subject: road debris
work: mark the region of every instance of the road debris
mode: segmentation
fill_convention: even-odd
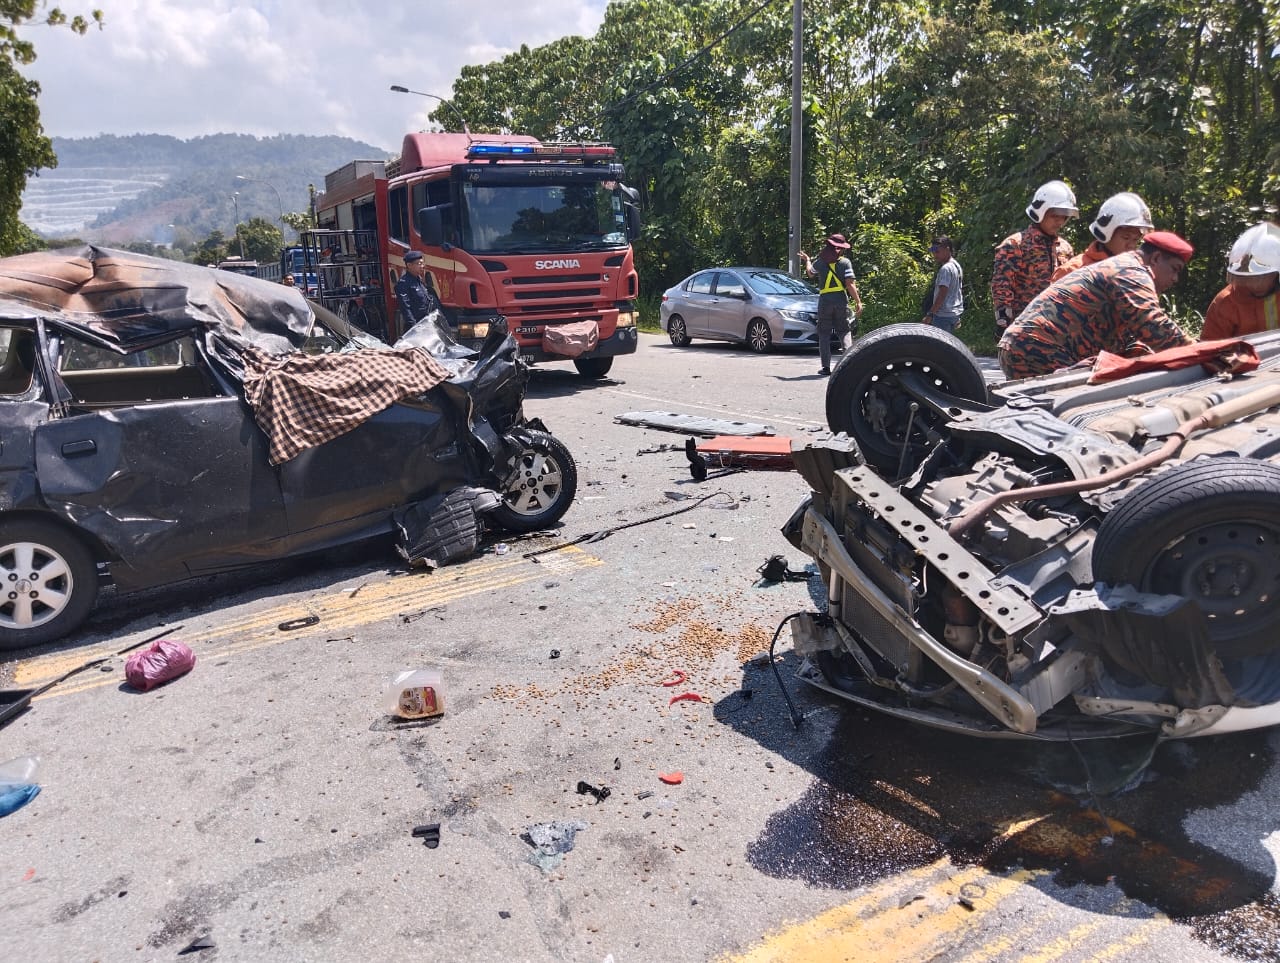
[[[434,849],[438,847],[440,842],[440,824],[438,823],[420,825],[413,827],[411,835],[415,838],[419,838],[423,839],[424,845],[428,848]]]
[[[403,670],[387,684],[384,696],[384,705],[388,714],[405,719],[418,719],[441,715],[445,712],[442,673],[437,669]]]
[[[138,691],[145,692],[186,674],[193,668],[196,662],[196,656],[190,647],[179,641],[168,639],[160,639],[144,650],[133,653],[127,660],[125,668],[126,679],[129,685]]]
[[[669,701],[669,706],[673,705],[678,702],[687,701],[699,702],[700,703],[706,701],[702,695],[692,692],[686,692],[671,697]]]
[[[773,426],[743,421],[731,421],[679,413],[656,411],[635,411],[616,416],[614,421],[623,424],[662,429],[708,437],[727,435],[740,436],[773,435]]]
[[[183,949],[178,951],[178,955],[184,955],[209,949],[216,949],[216,943],[207,934],[196,938]]]
[[[39,756],[24,756],[0,764],[0,817],[6,816],[20,809],[37,796],[42,788],[34,782],[39,765]]]
[[[682,772],[678,771],[667,773],[658,773],[658,779],[665,784],[670,785],[680,785],[683,781],[684,776]]]
[[[587,823],[579,820],[569,821],[556,821],[533,824],[520,837],[533,848],[534,852],[526,857],[527,861],[548,873],[559,866],[563,860],[563,854],[570,852],[574,847],[577,833],[590,827]]]
[[[292,619],[279,623],[278,630],[283,632],[292,631],[318,624],[321,620],[315,614]]]
[[[676,668],[669,677],[659,683],[664,687],[673,687],[684,683],[687,677],[685,672]]]
[[[591,794],[596,800],[597,804],[601,803],[611,795],[611,789],[607,786],[602,785],[598,787],[592,785],[585,781],[579,781],[576,788],[577,794],[582,795]]]
[[[791,570],[785,557],[781,555],[773,555],[757,569],[762,581],[769,583],[776,583],[786,581],[807,581],[812,573],[806,570]]]

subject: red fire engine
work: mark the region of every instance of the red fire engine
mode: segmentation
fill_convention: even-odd
[[[303,236],[305,248],[321,282],[320,301],[392,342],[404,331],[393,292],[409,250],[421,250],[454,337],[464,344],[480,344],[494,316],[503,315],[529,363],[570,360],[556,349],[561,339],[543,337],[548,326],[574,325],[577,333],[595,324],[598,344],[572,360],[584,377],[604,377],[616,355],[633,353],[637,346],[635,301],[639,287],[631,246],[640,226],[634,191],[622,184],[623,169],[612,146],[597,144],[544,144],[529,136],[414,132],[405,136],[399,161],[355,161],[326,176],[326,190],[315,198],[318,229]]]

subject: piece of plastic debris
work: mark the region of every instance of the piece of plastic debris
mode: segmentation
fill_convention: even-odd
[[[692,692],[687,692],[673,696],[669,701],[669,706],[682,701],[688,701],[701,702],[706,701],[700,694]]]
[[[551,649],[549,656],[550,659],[559,659],[561,655],[560,649]]]
[[[620,757],[615,757],[614,764],[614,771],[620,771],[622,767]]]
[[[150,647],[134,652],[126,661],[125,671],[128,684],[139,691],[145,692],[185,674],[193,668],[196,662],[196,656],[188,646],[175,640],[162,639],[153,643]]]
[[[684,777],[682,772],[677,771],[669,773],[658,773],[659,780],[665,784],[672,785],[678,785],[682,783]]]
[[[22,756],[0,764],[0,817],[9,815],[24,806],[39,794],[41,787],[34,782],[39,766],[39,756]]]
[[[683,529],[692,530],[697,528],[697,525],[694,523],[684,523],[682,526]]]
[[[512,914],[508,911],[504,910],[499,910],[498,914],[501,919],[510,919]]]
[[[595,797],[597,804],[601,803],[611,795],[611,789],[607,786],[596,787],[584,781],[579,781],[576,790],[578,794],[582,795],[589,794]]]
[[[971,912],[975,910],[975,904],[965,897],[961,897],[956,900],[962,907]]]
[[[588,828],[588,824],[581,821],[557,821],[530,825],[521,837],[535,850],[527,858],[529,862],[546,872],[556,869],[563,860],[563,854],[570,852],[574,847],[577,833]]]
[[[763,581],[771,583],[786,581],[807,581],[811,574],[806,571],[794,571],[789,568],[786,559],[781,555],[773,555],[757,569]]]
[[[661,684],[664,687],[673,687],[684,683],[687,677],[683,670],[675,669],[670,676],[662,681]]]
[[[418,719],[442,715],[445,710],[442,672],[438,669],[403,670],[389,681],[384,688],[383,704],[387,713],[405,719]]]
[[[643,791],[636,793],[636,800],[643,800],[652,797],[655,793],[651,790],[643,790]]]
[[[412,831],[412,836],[416,838],[422,838],[426,847],[434,849],[438,847],[440,842],[440,826],[438,823],[415,826]]]
[[[494,548],[495,554],[500,555],[506,555],[510,550],[508,543],[497,543]]]
[[[278,625],[278,631],[291,631],[311,626],[318,624],[320,620],[318,616],[312,615],[306,616],[284,621]]]
[[[209,936],[205,935],[197,938],[180,951],[178,951],[178,955],[183,955],[208,949],[212,949],[216,947],[215,943]]]

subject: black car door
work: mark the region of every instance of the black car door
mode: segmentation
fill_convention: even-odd
[[[71,397],[58,416],[35,429],[35,465],[44,503],[96,536],[119,558],[112,565],[112,577],[123,588],[137,588],[274,557],[276,541],[286,534],[286,520],[276,471],[268,461],[266,440],[241,397],[221,395],[212,381],[202,376],[190,345],[156,350],[126,358],[81,343],[63,347],[63,366],[57,375]]]

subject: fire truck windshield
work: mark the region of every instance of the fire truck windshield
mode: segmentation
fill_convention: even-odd
[[[463,209],[461,218],[462,248],[473,253],[529,253],[617,248],[627,245],[625,212],[620,194],[599,182],[579,183],[570,185],[536,184],[462,184]]]

